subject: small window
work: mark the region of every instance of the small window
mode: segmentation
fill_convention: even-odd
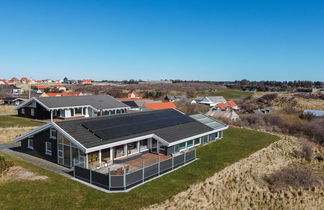
[[[28,139],[28,148],[33,150],[34,149],[33,144],[33,139]]]
[[[25,114],[25,109],[23,107],[21,110],[21,114],[25,115],[23,114]]]
[[[45,142],[45,154],[50,155],[52,155],[52,143],[50,142]]]
[[[31,110],[31,116],[35,116],[35,111],[32,107]]]
[[[50,138],[52,139],[56,139],[57,133],[56,129],[52,128],[50,128]]]
[[[199,145],[200,143],[200,138],[198,138],[194,140],[194,145]]]

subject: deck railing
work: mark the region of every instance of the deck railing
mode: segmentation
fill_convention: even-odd
[[[110,191],[124,191],[128,189],[132,188],[153,178],[162,175],[196,159],[196,151],[194,148],[193,150],[187,151],[166,160],[160,161],[148,166],[143,167],[137,170],[127,173],[125,169],[122,175],[112,175],[110,172],[107,174],[100,173],[90,169],[87,169],[81,166],[76,164],[74,167],[74,177],[83,181]]]

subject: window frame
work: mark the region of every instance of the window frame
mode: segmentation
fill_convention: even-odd
[[[21,114],[25,115],[25,108],[22,108],[21,110]]]
[[[31,108],[30,111],[31,116],[35,116],[35,109],[33,108]]]
[[[52,142],[46,141],[45,144],[45,154],[48,155],[52,156],[53,152],[52,147],[52,145],[53,147]],[[50,145],[50,149],[49,151],[49,146],[47,145]]]
[[[34,139],[32,138],[28,138],[27,141],[27,148],[33,150],[34,150]],[[29,143],[32,142],[32,145]]]
[[[50,139],[56,139],[57,137],[57,130],[55,128],[51,127],[50,130]],[[55,135],[53,135],[52,131],[53,133],[55,130]]]

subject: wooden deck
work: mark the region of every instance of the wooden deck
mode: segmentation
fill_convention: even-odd
[[[97,172],[104,173],[108,173],[108,167],[112,173],[113,174],[118,175],[122,175],[123,171],[122,173],[123,167],[126,171],[126,173],[128,173],[136,171],[144,167],[146,167],[154,164],[160,161],[163,161],[168,159],[172,157],[161,154],[145,153],[147,154],[144,154],[140,157],[136,159],[124,162],[124,163],[113,164],[107,167],[104,167],[96,170]]]

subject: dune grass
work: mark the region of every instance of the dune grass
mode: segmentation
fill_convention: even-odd
[[[29,118],[25,118],[16,116],[0,116],[0,128],[17,127],[28,127],[39,126],[43,124],[44,123],[33,121],[33,120]]]
[[[0,183],[0,209],[19,209],[23,208],[36,209],[77,209],[81,208],[86,209],[92,209],[96,208],[103,209],[138,209],[156,203],[162,202],[176,194],[187,189],[193,183],[202,181],[208,177],[237,161],[248,156],[256,151],[265,147],[279,139],[279,137],[265,133],[239,128],[230,128],[225,132],[222,140],[203,146],[197,148],[197,152],[198,160],[180,169],[145,184],[127,193],[119,193],[109,194],[98,191],[59,175],[18,159],[5,155],[9,160],[13,160],[17,164],[41,175],[49,176],[47,180],[31,182],[32,181],[12,181],[5,183]]]

